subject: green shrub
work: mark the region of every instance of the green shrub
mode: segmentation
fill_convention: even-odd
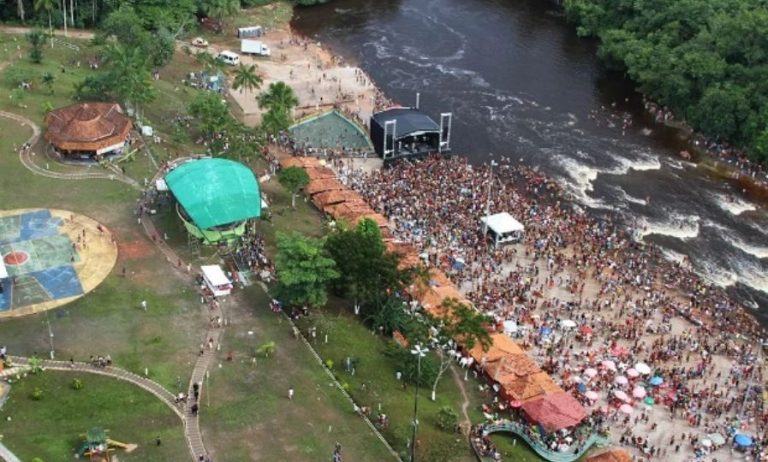
[[[83,389],[84,385],[81,379],[77,378],[74,378],[71,383],[71,387],[75,390],[79,390]]]
[[[33,400],[39,401],[43,399],[44,395],[44,391],[39,387],[35,387],[33,391],[31,396]]]

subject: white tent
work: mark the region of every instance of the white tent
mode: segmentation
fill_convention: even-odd
[[[523,238],[524,226],[507,212],[503,212],[492,215],[480,218],[485,231],[495,245],[508,242],[519,242]]]
[[[231,281],[227,277],[219,265],[207,265],[201,267],[205,284],[210,289],[214,296],[222,296],[230,294],[233,286]]]
[[[0,279],[4,279],[9,277],[5,264],[2,258],[0,258]]]

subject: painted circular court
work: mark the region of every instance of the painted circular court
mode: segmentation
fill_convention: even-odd
[[[58,307],[82,296],[92,290],[106,278],[116,263],[118,251],[112,235],[108,229],[91,218],[63,210],[49,209],[21,209],[0,212],[0,262],[0,318],[26,315]]]

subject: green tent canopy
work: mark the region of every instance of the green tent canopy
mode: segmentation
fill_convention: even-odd
[[[207,158],[186,162],[171,171],[164,177],[168,187],[197,227],[205,229],[259,217],[261,209],[261,199],[259,185],[252,171],[241,163],[224,159]]]

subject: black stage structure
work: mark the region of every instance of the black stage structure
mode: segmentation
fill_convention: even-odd
[[[450,151],[450,133],[452,117],[452,113],[442,113],[439,126],[431,117],[415,108],[405,108],[401,107],[388,109],[384,111],[373,114],[370,123],[370,136],[376,153],[386,161],[409,157],[415,157],[427,155],[433,153],[441,153]]]

